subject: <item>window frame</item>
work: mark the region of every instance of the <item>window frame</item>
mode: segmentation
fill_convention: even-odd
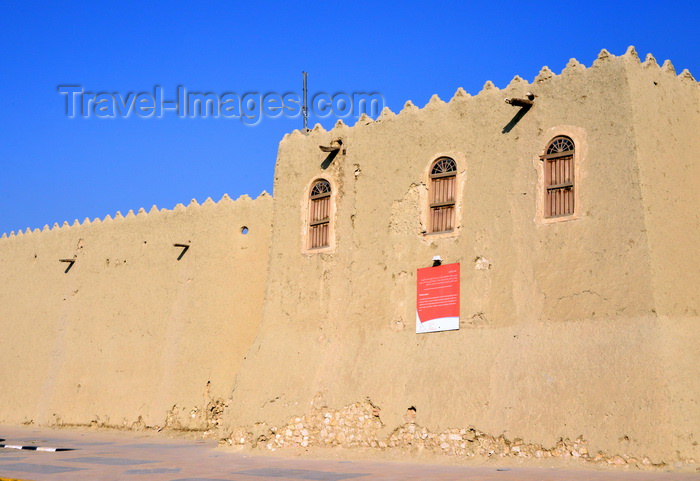
[[[540,146],[541,150],[533,154],[531,158],[533,168],[536,173],[537,181],[537,186],[534,193],[536,198],[536,207],[533,213],[535,223],[542,226],[579,221],[584,218],[588,203],[585,198],[588,175],[588,133],[586,129],[575,125],[559,124],[548,128],[541,133],[536,141]],[[567,137],[574,143],[574,162],[573,166],[574,186],[574,210],[572,215],[553,217],[545,217],[546,207],[545,163],[544,158],[547,154],[547,150],[551,144],[558,137]]]
[[[325,177],[317,177],[305,188],[305,196],[303,201],[305,214],[304,217],[302,243],[302,251],[309,253],[322,252],[333,248],[334,242],[335,195],[337,190],[333,182],[329,179]],[[314,235],[315,231],[320,230],[318,226],[327,226],[325,234],[321,234],[322,238],[326,242],[322,245],[314,245],[318,242]],[[320,208],[325,210],[326,216],[322,219],[316,219],[317,214],[316,209],[320,204],[322,199],[328,199],[328,204]],[[314,194],[315,187],[323,182],[326,182],[328,190],[320,193]]]
[[[543,164],[543,218],[547,220],[569,218],[575,215],[577,207],[576,195],[577,191],[576,184],[577,179],[576,172],[576,143],[572,138],[566,135],[557,135],[550,140],[540,158]],[[571,145],[570,149],[552,152],[555,143],[563,141]],[[558,202],[549,199],[558,192],[563,192]],[[553,184],[556,180],[560,181]]]
[[[443,153],[433,157],[428,165],[427,172],[427,197],[425,203],[426,207],[425,212],[425,229],[423,234],[430,236],[455,236],[459,227],[458,223],[460,208],[459,200],[461,196],[461,190],[463,179],[463,174],[459,168],[460,164],[464,162],[461,155],[454,153]],[[448,222],[451,228],[440,230],[435,230],[435,212],[439,210],[446,210],[445,207],[451,207],[450,212],[451,218]],[[441,199],[435,203],[435,189],[440,179],[445,179],[452,178],[452,184],[447,186],[448,192],[452,193],[451,199]],[[444,160],[450,160],[455,169],[438,173],[433,173],[437,165]]]

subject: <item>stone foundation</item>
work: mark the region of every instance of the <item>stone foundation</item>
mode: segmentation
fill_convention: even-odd
[[[629,466],[643,469],[667,467],[670,461],[651,459],[644,455],[630,453],[614,454],[590,450],[587,442],[582,435],[573,440],[561,439],[553,446],[548,447],[527,442],[519,438],[509,439],[502,435],[494,436],[483,432],[473,427],[449,429],[441,432],[433,432],[415,422],[416,410],[410,407],[404,418],[405,422],[387,436],[382,436],[380,432],[384,426],[380,418],[381,409],[368,400],[334,410],[327,407],[315,408],[307,415],[293,417],[283,426],[274,426],[261,432],[261,425],[249,428],[237,427],[220,440],[221,445],[239,445],[271,451],[289,448],[330,447],[356,448],[361,447],[382,450],[396,450],[466,458],[483,457],[546,459],[553,458],[577,460],[581,462],[621,466]],[[675,468],[696,463],[692,458],[674,461]]]

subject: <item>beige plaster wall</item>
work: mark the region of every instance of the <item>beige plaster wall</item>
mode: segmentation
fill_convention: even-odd
[[[671,427],[671,435],[680,442],[697,446],[700,421],[700,271],[700,216],[697,211],[700,204],[700,84],[685,70],[678,75],[670,61],[664,61],[661,66],[649,55],[641,65],[632,60],[629,65],[631,94],[637,100],[633,105],[645,223],[650,251],[649,263],[652,276],[653,295],[659,326],[659,336],[656,342],[660,352],[648,356],[646,362],[660,364],[666,374],[662,385],[675,408],[669,410],[667,422]]]
[[[272,198],[267,193],[254,200],[245,196],[233,202],[228,198],[166,210],[110,218],[0,239],[0,353],[0,423],[91,424],[122,427],[163,426],[186,429],[214,429],[230,391],[233,379],[257,331],[260,320],[267,269]],[[76,261],[68,273],[59,259],[75,257]],[[182,251],[175,243],[191,245],[180,261],[176,260]],[[242,226],[250,228],[246,236],[241,233]]]
[[[225,413],[225,426],[272,427],[323,404],[336,409],[368,397],[379,409],[385,435],[402,424],[408,406],[417,407],[417,422],[434,431],[473,425],[485,432],[552,446],[560,437],[585,437],[593,451],[651,457],[667,461],[698,456],[699,412],[684,396],[693,396],[698,387],[697,314],[685,311],[681,320],[668,305],[695,305],[698,271],[688,271],[681,288],[665,296],[665,272],[683,263],[678,249],[690,241],[675,244],[662,229],[649,233],[666,221],[649,213],[676,203],[671,197],[656,204],[656,193],[645,182],[653,182],[648,159],[659,151],[639,143],[649,120],[640,109],[636,76],[646,75],[633,52],[617,58],[604,51],[589,69],[573,60],[559,76],[545,68],[531,84],[516,77],[503,91],[488,84],[473,98],[460,89],[448,103],[434,97],[422,110],[408,103],[398,116],[386,110],[376,122],[364,117],[352,128],[340,124],[329,133],[318,126],[306,136],[296,131],[282,141],[277,162],[270,270],[261,330],[239,374],[231,397],[236,408]],[[415,335],[415,269],[429,265],[436,254],[446,263],[462,263],[460,331]],[[577,208],[573,219],[549,223],[541,218],[542,187],[540,155],[552,136],[571,135],[577,146]],[[425,235],[428,164],[443,154],[457,159],[461,189],[455,235]],[[304,251],[308,187],[315,178],[328,178],[336,190],[332,247],[316,252]],[[505,97],[522,97],[528,90],[536,94],[535,106],[515,125],[510,122],[519,110],[502,102]],[[657,88],[679,103],[696,85],[677,87],[684,79],[670,78]],[[318,148],[340,137],[346,150],[324,170],[321,165],[326,155]],[[680,115],[679,124],[696,108],[692,105],[660,115]],[[683,210],[693,220],[686,238],[698,234],[697,214]],[[665,255],[674,257],[665,270],[659,268]],[[668,150],[674,155],[688,147]],[[670,131],[662,124],[659,135]]]
[[[378,414],[381,423],[371,422],[372,435],[384,440],[407,421],[407,407],[417,408],[415,421],[435,433],[471,425],[489,434],[552,448],[559,438],[585,438],[588,450],[668,462],[700,457],[698,293],[700,176],[700,91],[696,81],[650,59],[641,64],[634,50],[618,58],[604,51],[589,69],[572,60],[558,76],[545,67],[531,84],[517,77],[502,91],[487,83],[476,97],[460,89],[448,103],[434,97],[422,110],[408,102],[399,115],[386,110],[377,121],[362,117],[355,126],[290,134],[281,141],[275,176],[275,196],[213,202],[91,222],[0,239],[0,386],[0,423],[91,424],[120,427],[168,426],[180,429],[213,430],[222,422],[220,434],[241,433],[245,443],[316,409],[306,420],[323,419],[319,407],[344,415],[352,429]],[[416,269],[430,265],[433,255],[461,264],[461,325],[458,331],[416,335],[414,326]],[[569,135],[576,143],[576,213],[570,218],[553,221],[542,218],[543,181],[540,154],[555,135]],[[457,228],[453,234],[427,235],[428,166],[441,155],[458,162]],[[309,252],[305,239],[309,188],[317,178],[327,178],[334,188],[331,247]],[[516,122],[519,110],[503,102],[504,97],[522,97],[528,90],[536,94],[535,106]],[[341,138],[344,150],[326,169],[320,146]],[[180,261],[174,242],[191,245]],[[59,258],[77,260],[68,273]]]
[[[654,277],[655,301],[660,315],[697,317],[700,310],[700,297],[697,286],[698,270],[690,267],[700,261],[700,246],[696,231],[700,224],[697,208],[700,200],[700,86],[686,70],[677,77],[673,64],[667,61],[661,67],[651,56],[640,67],[634,64],[634,75],[630,75],[631,93],[638,100],[634,104],[635,129],[640,167],[640,181],[645,207],[645,217],[651,251],[651,264]]]

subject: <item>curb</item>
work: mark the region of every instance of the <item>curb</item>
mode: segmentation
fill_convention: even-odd
[[[61,448],[47,447],[28,445],[20,445],[0,444],[0,448],[23,450],[39,451],[46,452],[52,452],[71,451],[75,449],[69,448]],[[1,481],[5,478],[0,478]]]

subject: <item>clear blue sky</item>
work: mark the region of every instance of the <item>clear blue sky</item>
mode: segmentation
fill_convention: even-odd
[[[283,134],[301,126],[301,118],[264,119],[252,128],[235,119],[180,119],[175,113],[159,118],[66,118],[64,97],[57,92],[58,85],[80,85],[90,92],[142,92],[161,84],[168,100],[175,100],[177,85],[200,92],[300,92],[302,69],[309,72],[309,91],[339,92],[380,91],[391,109],[398,112],[407,99],[422,107],[434,92],[448,100],[459,86],[475,95],[488,79],[503,88],[515,74],[531,81],[544,64],[559,74],[571,56],[589,66],[602,47],[619,56],[632,44],[642,57],[650,51],[659,61],[670,58],[679,73],[684,67],[700,78],[700,7],[697,2],[550,2],[395,2],[378,4],[357,2],[76,2],[70,7],[58,2],[4,2],[0,15],[0,188],[0,233],[110,215],[153,206],[171,208],[176,204],[247,193],[254,197],[264,190],[271,191],[277,145]],[[328,129],[336,119],[321,120]]]

